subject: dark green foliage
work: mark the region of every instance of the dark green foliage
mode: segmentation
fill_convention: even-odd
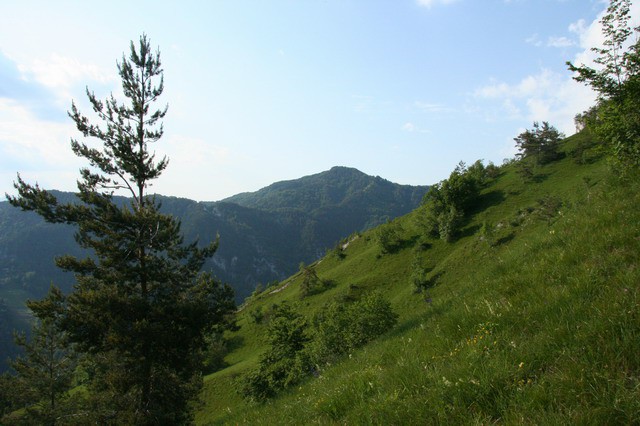
[[[320,293],[332,286],[332,283],[328,281],[320,279],[317,274],[316,269],[314,265],[309,265],[307,266],[301,263],[300,268],[300,273],[302,277],[302,281],[300,287],[300,297],[303,298]]]
[[[28,306],[36,320],[29,339],[22,333],[15,336],[16,344],[24,350],[24,354],[11,362],[11,366],[17,375],[12,384],[15,398],[27,407],[22,419],[27,422],[52,425],[57,423],[56,419],[71,412],[67,393],[71,388],[78,357],[69,342],[67,333],[60,329],[66,310],[66,299],[57,287],[52,286],[46,298],[40,301],[29,301]]]
[[[376,231],[376,236],[381,249],[381,254],[387,254],[396,252],[401,247],[403,243],[402,235],[403,231],[402,226],[397,221],[390,221],[385,224],[379,226]]]
[[[86,158],[92,167],[82,169],[77,202],[61,204],[52,193],[26,183],[18,177],[18,197],[7,197],[12,205],[36,212],[50,223],[67,223],[77,226],[76,242],[94,256],[83,258],[67,255],[56,259],[57,266],[76,274],[74,290],[68,297],[60,326],[81,353],[89,357],[92,369],[88,385],[92,407],[91,414],[98,423],[155,424],[178,424],[190,420],[189,402],[197,393],[201,363],[200,353],[205,346],[205,337],[214,325],[223,323],[234,308],[232,291],[208,275],[199,273],[204,263],[217,250],[217,240],[204,248],[184,243],[178,220],[159,212],[160,204],[146,194],[150,181],[158,177],[167,166],[166,157],[157,161],[148,146],[160,138],[163,132],[161,122],[167,108],[152,111],[152,107],[164,89],[159,53],[153,54],[146,36],[141,36],[138,48],[132,42],[130,56],[117,65],[128,104],[120,105],[113,96],[103,102],[87,91],[93,110],[104,126],[94,125],[72,105],[71,117],[82,135],[100,140],[97,148],[72,139],[72,149],[78,156]],[[116,203],[112,192],[118,189],[126,189],[132,197],[130,202]]]
[[[582,165],[590,163],[598,159],[603,153],[602,145],[598,144],[596,140],[592,137],[579,137],[571,151],[570,149],[570,154],[576,164]],[[588,134],[591,135],[591,126],[581,131],[582,135]]]
[[[346,254],[344,248],[346,244],[346,239],[344,239],[334,246],[334,248],[327,252],[329,253],[339,260],[343,260],[346,256]]]
[[[500,175],[501,171],[500,167],[495,165],[492,161],[485,168],[485,173],[486,178],[491,179],[495,179]]]
[[[24,406],[24,401],[21,400],[22,393],[19,390],[17,382],[17,377],[8,373],[0,374],[0,421],[2,421],[5,415],[14,411],[20,406]]]
[[[252,298],[256,298],[260,296],[265,290],[264,286],[260,283],[258,283],[255,288],[253,292],[250,297]]]
[[[538,217],[546,222],[550,225],[554,219],[560,214],[563,203],[561,199],[557,197],[553,196],[546,196],[538,200],[538,206],[535,211]]]
[[[13,340],[14,331],[22,329],[24,326],[23,321],[19,321],[17,312],[10,308],[4,300],[0,298],[0,372],[4,371],[3,360],[13,358],[18,352],[18,348],[15,347]]]
[[[558,159],[560,155],[558,149],[561,141],[565,136],[554,127],[550,126],[548,122],[542,122],[542,126],[538,122],[534,122],[532,130],[526,130],[515,138],[516,146],[520,152],[516,155],[523,161],[530,161],[537,165],[542,165]]]
[[[496,239],[494,227],[490,222],[484,221],[480,229],[479,234],[479,240],[485,243],[487,246],[492,247],[496,245]]]
[[[203,374],[209,374],[219,370],[227,366],[227,364],[224,359],[229,350],[228,345],[223,332],[213,332],[205,338],[205,347],[202,358],[203,368]]]
[[[261,357],[258,368],[245,375],[240,382],[240,392],[247,398],[261,401],[274,396],[280,391],[301,381],[313,373],[317,373],[319,368],[344,354],[352,352],[390,329],[396,324],[398,316],[393,312],[389,303],[378,293],[369,293],[356,302],[348,304],[332,302],[325,306],[314,319],[312,326],[287,303],[278,306],[274,311],[267,329],[269,348]]]
[[[411,269],[411,275],[410,279],[415,288],[416,292],[420,292],[428,287],[428,281],[427,277],[428,269],[424,267],[421,258],[416,254],[412,260]]]
[[[344,331],[345,340],[345,345],[348,349],[353,350],[360,347],[389,330],[397,323],[398,315],[392,309],[390,304],[380,293],[372,292],[365,295],[358,301],[349,306],[347,310],[347,315],[351,320],[349,325]]]
[[[264,316],[264,313],[263,313],[261,308],[259,307],[253,309],[249,311],[249,315],[252,321],[256,324],[261,324],[263,320]]]
[[[463,162],[459,163],[447,179],[431,187],[425,197],[425,214],[422,218],[423,225],[426,229],[427,233],[434,237],[439,237],[444,240],[450,242],[455,239],[467,214],[472,208],[479,196],[486,179],[486,170],[480,160],[467,168]]]
[[[584,115],[585,123],[592,128],[608,146],[623,169],[636,168],[640,167],[640,37],[640,27],[629,27],[631,0],[611,0],[606,14],[601,21],[605,40],[603,48],[595,47],[591,48],[598,56],[595,61],[601,68],[595,69],[584,65],[576,66],[570,62],[566,62],[570,71],[575,73],[574,79],[588,85],[598,93],[598,103],[594,111]],[[635,35],[635,40],[629,39]]]
[[[278,391],[298,382],[308,374],[310,365],[306,356],[303,351],[309,340],[307,322],[301,315],[295,312],[291,305],[285,303],[275,308],[267,329],[267,339],[270,346],[267,352],[261,356],[258,368],[244,376],[240,384],[240,392],[246,397],[260,401],[274,396]]]
[[[408,213],[418,205],[427,188],[393,184],[382,179],[366,175],[354,169],[338,168],[276,186],[287,190],[287,197],[281,197],[280,191],[271,191],[271,187],[244,196],[260,201],[255,205],[241,206],[232,202],[198,202],[174,197],[156,196],[161,212],[179,218],[185,241],[199,240],[203,246],[213,241],[218,232],[221,236],[221,244],[213,259],[206,260],[203,267],[234,288],[237,304],[250,296],[257,282],[279,281],[296,272],[300,261],[309,263],[315,261],[320,253],[336,245],[339,240],[355,231],[367,229],[387,220]],[[19,315],[27,298],[38,299],[44,297],[51,281],[56,282],[65,293],[71,291],[74,276],[56,267],[50,259],[66,254],[85,258],[90,252],[77,245],[73,237],[74,229],[71,225],[49,224],[33,212],[26,214],[15,209],[7,202],[0,202],[0,266],[3,272],[0,282],[0,298],[7,299],[8,312],[16,322],[23,322]],[[79,202],[73,194],[51,191],[60,203]],[[302,201],[314,194],[326,192],[336,196],[311,198],[308,203]],[[114,196],[115,204],[129,204],[125,198]],[[27,329],[28,325],[16,324],[16,328]],[[11,343],[12,337],[9,331],[5,339]],[[39,247],[37,253],[32,252],[35,246]],[[0,356],[0,369],[4,356]]]

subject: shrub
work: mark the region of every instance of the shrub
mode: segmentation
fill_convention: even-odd
[[[398,316],[391,308],[390,303],[378,293],[368,293],[355,303],[347,304],[333,302],[326,305],[314,319],[311,330],[303,316],[294,311],[290,304],[284,303],[274,309],[273,316],[267,329],[267,337],[270,347],[261,357],[258,368],[243,376],[239,384],[241,394],[246,398],[260,401],[273,397],[281,390],[298,383],[313,372],[316,366],[327,364],[341,355],[351,352],[392,328],[396,324]]]
[[[438,237],[449,242],[453,241],[461,228],[467,212],[472,208],[479,195],[486,178],[486,169],[480,160],[468,168],[461,161],[448,178],[430,187],[429,191],[425,196],[424,202],[426,206],[424,216],[422,220],[428,234],[434,237]]]
[[[390,303],[378,293],[374,292],[363,296],[360,300],[349,305],[331,303],[325,306],[321,313],[316,316],[313,323],[314,331],[313,340],[308,347],[309,358],[314,364],[319,365],[325,364],[346,353],[351,352],[391,329],[397,323],[397,315],[391,308]]]
[[[387,223],[379,226],[376,235],[378,242],[380,245],[382,254],[395,253],[402,245],[403,241],[401,235],[403,231],[402,226],[397,222],[387,222]]]
[[[300,381],[309,370],[309,364],[303,351],[309,339],[307,332],[308,328],[306,320],[287,303],[275,307],[267,331],[267,337],[270,347],[261,357],[258,368],[245,375],[240,384],[240,391],[245,397],[260,401],[273,396],[280,390]]]

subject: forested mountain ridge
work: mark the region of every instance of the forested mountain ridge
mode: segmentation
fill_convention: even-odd
[[[395,184],[378,177],[372,177],[353,169],[338,167],[325,172],[295,180],[275,184],[254,193],[246,193],[218,202],[198,202],[182,198],[157,196],[162,211],[180,218],[186,241],[197,239],[204,245],[220,235],[220,246],[215,256],[205,265],[205,269],[212,270],[217,277],[234,288],[238,303],[250,294],[257,284],[280,280],[296,271],[300,262],[312,262],[341,239],[352,233],[364,230],[410,211],[419,204],[427,188]],[[74,230],[72,226],[47,223],[33,212],[23,212],[6,202],[0,202],[0,300],[4,300],[3,316],[6,324],[15,322],[26,313],[25,300],[42,298],[52,282],[68,292],[71,288],[74,278],[55,266],[52,258],[66,254],[77,256],[84,254],[73,239]],[[74,194],[52,191],[63,203],[73,199]],[[11,342],[11,329],[7,328],[2,341]],[[310,194],[319,194],[318,198],[311,200]],[[121,198],[119,202],[127,202],[127,198]]]
[[[311,212],[331,206],[345,206],[358,201],[363,206],[373,211],[383,209],[402,211],[406,209],[408,205],[417,205],[424,195],[426,188],[422,186],[398,185],[393,183],[378,176],[372,177],[354,168],[336,166],[327,171],[293,180],[277,182],[258,191],[238,194],[223,200],[247,207],[251,207],[269,211],[296,210]],[[363,203],[358,200],[374,199],[378,202],[374,204]]]

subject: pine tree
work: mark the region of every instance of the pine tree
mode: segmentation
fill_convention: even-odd
[[[11,366],[17,374],[17,378],[14,382],[23,404],[27,406],[24,420],[41,424],[53,425],[68,412],[70,407],[65,407],[68,399],[67,393],[71,387],[77,358],[73,349],[69,344],[67,334],[61,330],[60,323],[65,311],[65,297],[57,287],[51,286],[48,294],[42,301],[28,301],[27,305],[34,315],[36,321],[29,340],[24,333],[15,335],[15,343],[24,349],[24,355],[11,362]]]
[[[94,146],[72,139],[71,148],[75,154],[88,160],[89,167],[81,169],[76,203],[60,204],[50,192],[26,183],[19,176],[15,185],[19,195],[8,199],[12,205],[38,213],[49,222],[77,225],[76,241],[83,247],[92,250],[93,256],[81,259],[66,255],[55,260],[59,267],[75,273],[76,283],[69,297],[62,326],[79,350],[93,360],[90,386],[97,422],[125,424],[177,424],[190,421],[189,402],[199,388],[200,354],[207,333],[216,324],[222,323],[234,308],[231,289],[214,280],[211,275],[200,272],[205,260],[214,254],[218,245],[217,239],[202,249],[197,242],[185,244],[181,235],[179,220],[160,213],[160,203],[147,193],[152,180],[158,178],[168,165],[166,157],[158,160],[149,147],[163,135],[162,121],[168,108],[153,109],[163,91],[164,83],[159,51],[152,53],[148,38],[143,34],[137,48],[132,41],[129,56],[117,64],[126,102],[121,104],[112,95],[103,102],[87,89],[87,95],[99,124],[95,124],[80,112],[74,103],[69,114],[84,137],[98,141]],[[129,202],[119,202],[113,197],[116,190],[125,190],[132,196]]]
[[[540,165],[545,164],[557,159],[559,157],[558,150],[561,141],[565,136],[547,122],[542,122],[542,126],[538,122],[534,122],[532,130],[526,130],[515,138],[516,146],[519,151],[517,155],[520,159],[531,159],[535,164]]]

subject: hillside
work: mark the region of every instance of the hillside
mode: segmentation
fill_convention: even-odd
[[[349,243],[342,256],[328,255],[316,264],[317,275],[334,285],[320,293],[300,300],[301,276],[295,275],[281,283],[279,288],[254,297],[242,308],[238,318],[239,331],[227,334],[227,367],[206,377],[197,424],[289,424],[317,423],[430,424],[502,423],[511,424],[632,424],[640,421],[639,307],[640,197],[638,178],[620,181],[596,151],[586,149],[594,140],[585,131],[563,141],[564,158],[539,168],[534,180],[524,182],[513,163],[501,167],[499,175],[487,183],[459,238],[450,243],[425,236],[421,225],[422,207],[394,221],[403,242],[397,252],[382,254],[376,230],[367,231]],[[329,301],[349,302],[372,290],[383,293],[399,316],[398,324],[381,338],[319,369],[314,375],[264,403],[249,402],[238,394],[239,379],[254,367],[267,347],[265,337],[268,320],[257,321],[256,313],[270,313],[274,305],[287,301],[309,320]],[[417,263],[427,270],[428,289],[418,293],[410,278]]]
[[[218,202],[200,202],[179,198],[158,196],[163,212],[180,218],[186,242],[198,239],[204,245],[220,234],[220,249],[204,267],[234,288],[238,304],[252,292],[259,282],[263,284],[282,279],[296,271],[300,262],[313,262],[346,235],[363,230],[410,211],[417,206],[426,191],[426,187],[413,187],[394,184],[378,177],[368,176],[354,169],[335,168],[327,172],[271,186],[257,192],[243,195]],[[25,300],[42,298],[53,281],[65,291],[72,289],[73,277],[54,266],[53,258],[65,254],[85,256],[73,238],[74,229],[70,226],[46,223],[35,213],[22,211],[0,201],[0,313],[4,320],[0,333],[0,366],[10,353],[13,325],[22,330],[26,323]],[[282,192],[272,190],[286,186],[286,202],[281,210],[267,208],[283,201]],[[309,194],[331,194],[330,200],[323,197],[309,202]],[[60,200],[72,200],[73,194],[54,192]],[[240,202],[251,199],[261,200],[255,203]]]

